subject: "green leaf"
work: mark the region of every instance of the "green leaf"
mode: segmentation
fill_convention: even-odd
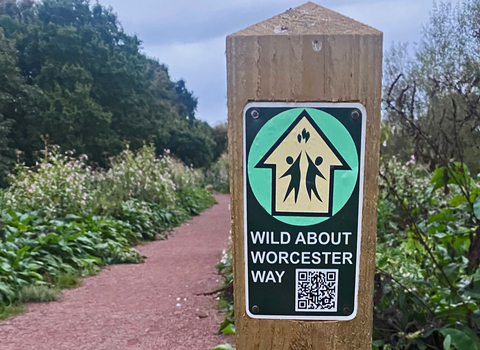
[[[480,350],[480,342],[478,337],[476,333],[466,325],[458,325],[457,323],[456,329],[457,329],[463,332],[472,339],[473,339],[476,344],[477,344],[477,347],[472,349],[473,350]]]
[[[227,344],[222,344],[224,345],[219,345],[215,347],[210,349],[211,350],[234,350],[236,349],[231,346],[233,345]]]
[[[450,282],[454,283],[458,278],[459,273],[460,271],[461,265],[456,263],[451,263],[444,267],[444,271],[446,275]]]
[[[447,335],[444,340],[443,344],[444,350],[450,350],[451,348],[451,335]]]
[[[463,203],[467,201],[466,200],[465,196],[461,195],[457,195],[451,199],[450,204],[451,206],[456,207],[457,207]]]
[[[223,329],[222,333],[225,335],[230,335],[235,334],[235,326],[231,323]]]
[[[81,219],[81,217],[77,215],[71,214],[67,214],[66,217],[66,219],[77,220],[77,219]]]
[[[385,342],[382,340],[376,340],[372,342],[372,350],[379,350],[380,348],[380,347],[385,345]]]
[[[451,344],[458,350],[472,350],[478,348],[478,340],[473,339],[465,333],[457,329],[449,328],[444,328],[439,331],[445,338],[446,341],[449,336],[451,339]]]
[[[477,219],[480,220],[480,197],[477,197],[476,202],[475,200],[473,208],[474,212],[474,213]]]
[[[419,349],[420,350],[426,350],[427,348],[427,347],[424,342],[424,341],[420,339],[416,339],[414,343],[416,344]]]

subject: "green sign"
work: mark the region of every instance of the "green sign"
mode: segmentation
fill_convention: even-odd
[[[355,317],[357,310],[357,300],[360,251],[365,122],[366,116],[364,107],[357,103],[274,103],[260,102],[248,104],[244,110],[244,155],[246,303],[248,315],[253,318],[313,320],[348,320]]]

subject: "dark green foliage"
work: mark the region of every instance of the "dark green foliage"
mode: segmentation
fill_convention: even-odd
[[[467,168],[459,163],[453,163],[446,167],[439,167],[432,173],[426,172],[426,166],[412,160],[407,164],[384,159],[382,166],[378,210],[377,271],[375,278],[374,338],[379,349],[451,349],[444,345],[449,334],[451,347],[458,350],[480,349],[479,335],[480,315],[478,307],[480,301],[479,276],[480,254],[480,209],[480,185],[478,178],[471,176]]]
[[[5,185],[6,171],[12,167],[14,158],[12,146],[10,143],[10,133],[13,127],[17,127],[18,124],[14,124],[14,121],[21,122],[21,119],[29,116],[32,112],[30,102],[34,95],[34,90],[26,84],[17,67],[17,59],[15,51],[14,42],[5,38],[4,31],[0,27],[0,72],[3,72],[0,76],[0,186]]]
[[[164,238],[165,232],[179,225],[189,218],[189,214],[181,207],[179,207],[168,210],[158,204],[149,202],[140,202],[136,200],[131,200],[122,204],[122,213],[116,216],[128,225],[130,229],[136,232],[141,232],[141,240],[151,240]]]
[[[54,277],[54,286],[59,289],[75,288],[76,287],[80,285],[81,281],[77,273],[60,273]]]
[[[175,103],[177,107],[179,115],[183,118],[188,119],[195,119],[195,113],[197,106],[198,102],[197,98],[193,96],[192,92],[190,92],[186,87],[185,80],[179,80],[175,85],[176,96]]]
[[[187,123],[185,122],[180,122],[177,127],[171,130],[170,150],[175,154],[186,164],[195,167],[201,167],[208,166],[214,159],[214,152],[216,144],[211,135],[210,130],[210,126],[205,122],[197,120],[193,120]]]
[[[215,149],[214,157],[217,159],[224,153],[228,153],[228,125],[226,122],[224,123],[219,124],[212,128],[212,135],[215,142],[217,146]]]
[[[215,199],[214,199],[209,191],[203,188],[197,187],[187,187],[180,192],[179,193],[180,205],[191,215],[198,215],[206,209],[213,205],[215,203]]]
[[[140,53],[140,39],[125,33],[113,11],[98,4],[90,5],[87,0],[46,0],[39,2],[28,1],[0,0],[0,27],[5,33],[6,39],[0,33],[0,67],[2,72],[8,72],[8,84],[0,84],[11,97],[4,108],[0,103],[0,112],[5,119],[16,121],[11,131],[11,147],[22,151],[28,164],[33,164],[35,151],[43,147],[42,136],[65,149],[75,150],[77,154],[87,154],[92,161],[105,166],[109,157],[118,154],[126,141],[133,150],[140,148],[145,142],[155,143],[158,155],[168,148],[188,164],[207,166],[214,158],[215,145],[209,125],[195,120],[197,100],[187,88],[184,81],[172,82],[166,66]]]

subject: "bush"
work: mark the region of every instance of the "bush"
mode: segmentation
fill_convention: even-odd
[[[203,179],[201,173],[184,165],[168,155],[157,159],[152,146],[145,146],[135,153],[127,149],[117,157],[111,159],[111,169],[92,168],[85,156],[74,158],[70,152],[61,155],[57,147],[49,147],[43,151],[43,157],[35,167],[18,166],[15,175],[10,176],[10,187],[0,194],[0,307],[8,312],[8,306],[30,301],[52,301],[55,289],[75,287],[79,284],[79,277],[96,273],[103,266],[108,264],[141,262],[143,258],[132,246],[146,240],[163,239],[169,230],[212,205],[214,201],[213,196],[203,188]]]
[[[206,173],[206,182],[212,185],[215,190],[224,193],[230,193],[229,170],[229,161],[228,152],[224,152],[219,158],[210,168]]]
[[[189,214],[193,215],[197,215],[215,203],[214,199],[209,191],[203,188],[197,187],[190,187],[185,189],[179,193],[180,203],[181,207],[185,209]]]
[[[377,271],[375,278],[374,349],[447,349],[468,350],[479,349],[480,301],[479,247],[480,243],[480,178],[471,176],[465,165],[454,163],[447,167],[439,167],[432,174],[413,157],[405,165],[393,159],[382,163],[378,212]]]

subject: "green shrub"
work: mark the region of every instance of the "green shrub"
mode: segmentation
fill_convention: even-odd
[[[471,350],[480,349],[479,335],[480,317],[480,275],[478,253],[480,238],[480,178],[471,176],[466,166],[455,162],[447,168],[441,167],[430,173],[413,158],[405,165],[394,160],[382,163],[378,211],[377,272],[375,279],[374,346],[378,349],[443,349],[449,335],[451,346],[458,350]]]
[[[51,147],[43,152],[43,158],[37,166],[30,168],[19,166],[15,175],[10,176],[11,186],[0,194],[0,307],[31,301],[49,301],[58,289],[76,287],[80,277],[96,273],[104,265],[122,263],[140,263],[144,258],[131,247],[145,240],[163,239],[169,230],[214,204],[214,197],[203,188],[202,173],[186,166],[168,155],[156,158],[153,147],[146,146],[134,153],[127,149],[117,157],[111,159],[111,169],[94,169],[88,165],[86,156],[75,158],[69,152],[61,156],[57,147]]]
[[[186,210],[189,214],[193,215],[197,215],[209,207],[216,203],[215,199],[209,191],[203,188],[197,187],[188,187],[179,193],[180,203],[181,207]]]
[[[54,217],[60,217],[70,214],[90,214],[95,206],[95,200],[92,194],[93,184],[92,168],[85,163],[87,157],[73,158],[70,151],[64,155],[60,154],[58,148],[54,146],[42,151],[43,156],[37,166],[30,168],[18,164],[14,175],[9,178],[10,186],[5,192],[5,203],[8,208],[21,212],[28,212],[37,211],[38,215]]]
[[[78,275],[78,274],[65,273],[61,273],[56,276],[55,277],[54,282],[54,286],[59,289],[75,288],[76,287],[80,285],[81,281]]]
[[[205,181],[209,184],[211,184],[216,191],[223,193],[230,193],[229,170],[229,159],[228,152],[224,152],[219,158],[206,172],[206,177]]]
[[[188,212],[179,206],[167,210],[158,204],[149,202],[141,202],[135,199],[133,199],[126,202],[122,203],[122,212],[117,215],[116,217],[126,223],[131,230],[135,232],[142,232],[138,239],[149,240],[160,239],[164,238],[164,234],[172,228],[177,226],[189,218]]]

